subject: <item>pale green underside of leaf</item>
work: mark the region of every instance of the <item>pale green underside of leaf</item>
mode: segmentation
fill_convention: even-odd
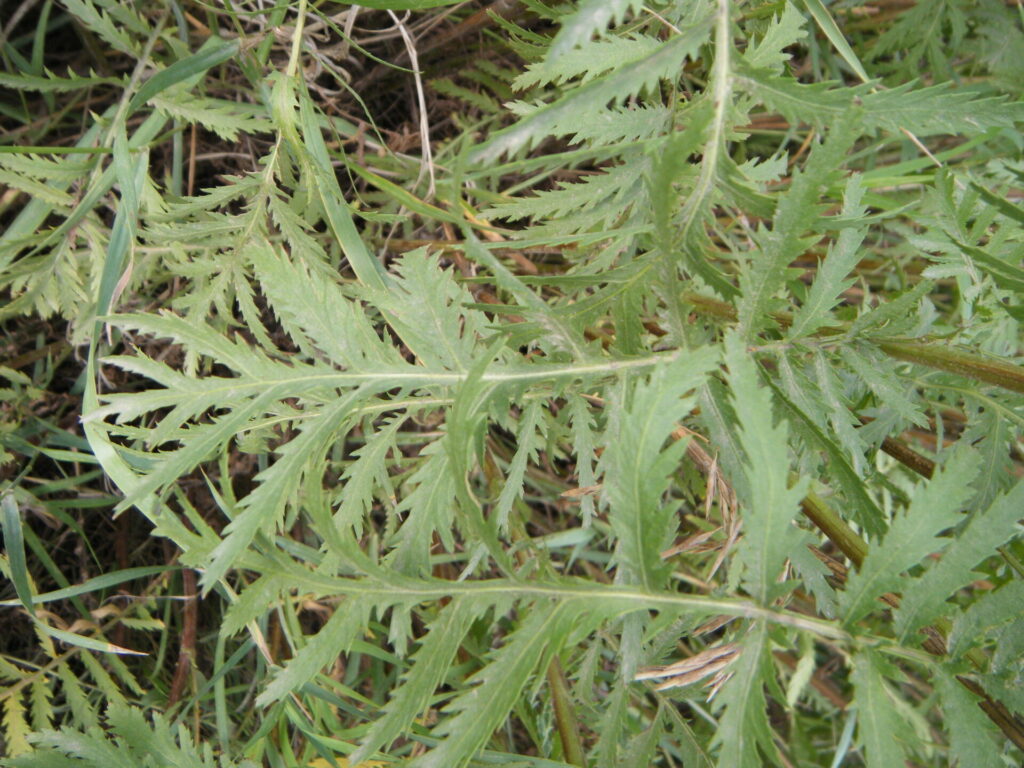
[[[761,229],[756,237],[761,248],[752,264],[741,273],[740,282],[741,299],[737,308],[740,335],[748,341],[766,323],[769,302],[785,281],[789,264],[809,248],[810,240],[804,236],[807,231],[817,227],[819,216],[818,205],[822,189],[834,171],[842,165],[844,156],[851,147],[858,134],[856,115],[851,115],[850,119],[840,123],[829,132],[824,143],[813,148],[804,171],[794,174],[789,190],[778,202],[771,232]]]
[[[540,192],[530,197],[520,197],[509,203],[502,203],[484,211],[483,216],[513,220],[534,217],[565,216],[592,209],[599,204],[618,199],[624,202],[633,202],[640,192],[640,181],[648,164],[639,158],[632,162],[613,167],[600,174],[585,177],[580,183],[561,184],[559,189]]]
[[[751,68],[768,68],[779,71],[791,57],[784,50],[807,36],[804,16],[787,0],[781,16],[774,16],[760,41],[744,52],[743,58]]]
[[[284,698],[307,682],[341,654],[349,650],[353,641],[361,635],[372,610],[382,611],[389,605],[379,600],[364,597],[348,599],[344,605],[334,612],[322,629],[301,648],[282,670],[278,671],[256,700],[257,706],[264,706]]]
[[[546,65],[554,68],[565,55],[578,46],[585,46],[594,34],[604,34],[609,23],[623,20],[628,12],[636,12],[642,5],[641,0],[582,0],[576,12],[563,21],[553,41],[546,57]]]
[[[525,90],[533,86],[544,84],[560,85],[579,77],[578,84],[581,85],[604,73],[635,61],[653,55],[663,44],[656,38],[644,35],[609,38],[592,42],[581,48],[569,50],[556,58],[550,58],[544,62],[528,65],[523,73],[516,77],[512,84],[516,90]]]
[[[619,102],[656,84],[660,78],[675,73],[687,57],[693,55],[699,45],[705,41],[711,17],[705,17],[679,35],[671,38],[659,47],[655,53],[620,67],[614,72],[573,90],[560,100],[536,110],[513,126],[498,132],[487,142],[471,153],[471,161],[478,163],[492,161],[504,154],[511,154],[547,135],[562,135],[573,132],[572,124],[577,124],[588,113],[601,113],[610,102]]]
[[[818,270],[807,297],[794,317],[787,334],[788,338],[795,339],[811,334],[831,321],[830,312],[840,299],[842,293],[855,283],[853,279],[847,277],[861,259],[860,246],[867,233],[866,228],[850,228],[841,231]],[[860,183],[860,176],[855,174],[850,176],[847,182],[842,213],[844,217],[862,217],[867,209],[861,202],[864,190]]]
[[[486,742],[501,723],[531,678],[560,648],[565,636],[580,619],[583,606],[577,605],[539,603],[533,606],[510,638],[494,655],[493,661],[467,681],[468,689],[445,707],[446,719],[433,732],[442,738],[440,745],[410,763],[416,768],[461,768]]]
[[[855,113],[861,113],[865,131],[883,130],[895,135],[906,129],[918,137],[940,134],[972,133],[994,127],[1010,127],[1024,118],[1024,103],[1006,101],[1005,97],[984,97],[967,90],[953,90],[946,84],[920,88],[910,84],[870,93],[871,84],[842,88],[826,83],[802,84],[790,77],[780,77],[769,70],[744,66],[739,68],[739,80],[754,99],[777,111],[793,123],[808,123],[820,127],[838,124]]]

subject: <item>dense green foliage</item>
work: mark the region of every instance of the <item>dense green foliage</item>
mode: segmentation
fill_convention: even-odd
[[[1024,371],[1019,364],[1024,283],[1024,19],[1019,6],[994,0],[858,3],[604,0],[497,2],[487,12],[436,0],[206,4],[188,0],[38,0],[2,19],[0,314],[4,322],[2,442],[5,600],[0,680],[4,766],[470,766],[953,766],[1017,766],[1024,746],[1024,429]]]

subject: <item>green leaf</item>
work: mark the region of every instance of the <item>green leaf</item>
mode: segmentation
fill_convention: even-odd
[[[371,756],[377,749],[394,741],[407,731],[415,719],[428,707],[437,688],[444,680],[466,635],[473,623],[481,617],[492,604],[493,600],[465,596],[455,599],[443,608],[431,624],[416,653],[412,656],[410,669],[397,689],[391,694],[380,718],[375,721],[357,751],[349,758],[354,765]]]
[[[654,54],[661,46],[661,41],[656,36],[638,35],[615,37],[589,43],[582,47],[568,50],[557,56],[550,56],[545,61],[527,66],[524,72],[517,76],[512,85],[517,90],[524,90],[536,85],[549,83],[559,85],[580,77],[579,84],[583,84],[603,73],[616,69],[635,60]],[[559,34],[564,33],[567,27],[563,26]]]
[[[678,516],[674,505],[665,503],[664,495],[668,488],[670,475],[674,472],[685,449],[686,440],[677,440],[666,449],[665,444],[677,425],[694,408],[697,389],[717,360],[717,353],[706,347],[683,356],[672,366],[666,366],[653,373],[648,381],[623,385],[613,401],[607,434],[608,446],[601,461],[604,472],[605,499],[609,507],[608,518],[617,539],[614,561],[620,570],[619,580],[625,583],[636,582],[651,590],[662,587],[671,569],[671,564],[662,561],[659,553],[669,546],[678,526]]]
[[[8,490],[0,496],[3,516],[0,520],[2,524],[4,546],[7,557],[8,573],[20,603],[31,616],[35,618],[34,599],[25,553],[21,514],[13,492]]]
[[[484,216],[504,219],[510,221],[527,218],[565,217],[594,209],[601,204],[613,199],[635,199],[645,167],[644,162],[631,162],[609,168],[600,174],[586,177],[579,183],[562,184],[556,189],[538,192],[528,197],[519,197],[508,203],[500,203],[482,212]]]
[[[5,745],[7,754],[12,757],[31,752],[32,748],[28,740],[31,729],[25,716],[25,712],[21,690],[8,691],[3,703],[3,716],[2,721]]]
[[[764,692],[769,667],[767,659],[767,628],[764,622],[757,622],[749,629],[740,645],[739,657],[728,667],[732,675],[717,698],[725,707],[712,740],[712,746],[720,745],[717,764],[718,768],[762,768],[765,764],[761,757],[761,750],[771,764],[778,765],[778,756],[767,714],[768,707]]]
[[[608,25],[623,20],[628,12],[636,13],[642,6],[641,0],[582,0],[575,13],[562,21],[561,26],[548,51],[545,62],[545,67],[554,67],[567,54],[577,47],[586,45],[594,34],[604,34]]]
[[[508,528],[508,519],[516,499],[521,498],[523,494],[525,473],[529,462],[537,460],[538,454],[545,444],[546,424],[542,417],[543,403],[539,400],[532,400],[526,406],[519,420],[519,429],[516,434],[517,447],[509,466],[501,491],[492,513],[500,529],[506,532]]]
[[[134,656],[147,656],[147,653],[125,648],[106,641],[84,636],[76,633],[52,627],[37,621],[37,627],[47,635],[68,645],[102,653],[107,653]]]
[[[967,257],[983,272],[991,276],[993,281],[1001,288],[1019,293],[1024,293],[1024,269],[1017,266],[1010,261],[991,254],[984,250],[958,241],[953,241],[963,254]]]
[[[346,0],[344,4],[382,10],[405,11],[416,11],[442,7],[455,4],[461,0],[361,0],[357,3]]]
[[[1003,215],[1020,224],[1024,224],[1024,208],[1012,203],[1007,199],[995,194],[976,182],[970,181],[969,186],[980,195],[984,201],[995,207]]]
[[[791,57],[784,50],[806,37],[808,32],[804,29],[805,19],[792,3],[786,0],[781,16],[774,16],[763,36],[757,44],[749,47],[743,54],[743,59],[752,69],[769,68],[778,72]]]
[[[788,430],[785,420],[775,424],[770,390],[759,386],[759,377],[754,363],[737,333],[732,331],[725,337],[725,359],[740,443],[745,454],[743,470],[747,481],[740,500],[745,533],[738,552],[746,590],[765,605],[773,599],[787,554],[800,541],[800,533],[793,523],[808,488],[808,479],[803,478],[792,487],[787,483],[790,476]]]
[[[848,457],[836,443],[833,436],[829,434],[811,418],[809,414],[782,393],[769,378],[768,382],[779,401],[794,418],[792,420],[795,427],[802,427],[807,440],[826,453],[829,460],[828,469],[839,487],[849,500],[852,516],[872,537],[880,537],[885,531],[885,526],[883,513],[866,488],[862,477],[851,463]]]
[[[343,291],[332,276],[318,274],[300,260],[287,257],[267,241],[258,240],[249,242],[246,247],[271,306],[291,338],[313,359],[318,356],[312,346],[322,351],[333,365],[356,370],[366,367],[368,363],[402,364],[402,360],[390,345],[383,344],[361,307]]]
[[[904,420],[924,428],[927,424],[927,419],[919,404],[908,394],[909,386],[901,377],[895,374],[894,365],[869,347],[847,345],[840,348],[840,357],[858,377],[866,388],[876,396],[878,405],[882,409],[892,411]]]
[[[868,90],[868,85],[842,89],[833,87],[833,83],[802,84],[792,77],[778,75],[772,68],[750,66],[741,60],[737,64],[737,85],[749,94],[751,98],[784,116],[791,124],[808,123],[821,129],[841,124],[846,115],[854,112],[855,100],[864,97]]]
[[[175,85],[192,79],[204,73],[212,67],[224,62],[233,57],[239,52],[240,44],[238,40],[226,41],[212,35],[207,39],[196,53],[175,62],[146,80],[131,99],[127,111],[129,115],[156,95]]]
[[[822,2],[822,0],[802,0],[805,6],[820,28],[840,55],[858,77],[864,82],[871,80],[866,73],[859,59],[839,29],[834,19]]]
[[[852,286],[856,280],[847,277],[861,259],[860,247],[867,232],[866,228],[844,228],[829,249],[826,257],[816,272],[815,278],[807,297],[795,315],[786,336],[793,340],[812,334],[828,323],[832,322],[831,311],[839,301],[842,293]],[[859,218],[864,217],[867,208],[861,203],[864,191],[859,174],[852,174],[847,180],[842,213],[842,217]]]
[[[124,124],[120,123],[114,130],[113,169],[121,189],[121,198],[113,224],[96,295],[96,315],[101,316],[109,313],[119,283],[135,244],[141,193],[148,170],[148,153],[133,156],[125,131]],[[93,335],[99,336],[99,323],[97,322]]]
[[[80,595],[99,591],[129,581],[163,573],[169,570],[170,566],[140,566],[120,570],[100,575],[69,587],[31,596],[32,605],[69,599]],[[0,601],[0,606],[9,607],[20,604],[20,600]],[[11,550],[8,544],[7,548],[9,559]],[[7,494],[3,500],[6,508]],[[14,561],[11,559],[11,567],[14,568]]]
[[[391,327],[416,357],[419,364],[434,370],[468,371],[479,356],[486,320],[482,313],[463,307],[473,299],[465,287],[455,281],[451,270],[441,270],[436,258],[428,255],[426,249],[419,249],[404,255],[395,267],[401,277],[394,279],[388,289],[365,289],[361,292],[385,317]]]
[[[906,749],[907,725],[894,704],[894,694],[886,682],[881,658],[871,649],[863,649],[852,658],[851,680],[854,687],[854,702],[858,718],[858,742],[863,750],[866,768],[890,768],[904,764]]]
[[[515,631],[495,654],[493,660],[467,681],[469,687],[446,706],[444,712],[448,717],[432,731],[432,736],[442,738],[436,747],[410,762],[410,768],[463,768],[505,719],[514,702],[530,680],[561,648],[566,636],[584,610],[582,605],[542,602],[532,606]]]
[[[831,173],[843,164],[843,159],[857,137],[859,126],[855,116],[851,116],[830,131],[825,142],[812,150],[804,171],[794,173],[789,190],[779,201],[771,231],[761,230],[755,236],[761,252],[754,257],[752,265],[741,273],[740,280],[741,297],[737,309],[740,335],[748,341],[763,327],[770,316],[768,303],[785,282],[789,265],[809,247],[812,241],[806,238],[806,232],[815,228],[819,218],[818,202],[829,181]]]
[[[944,465],[931,480],[916,487],[907,510],[895,518],[883,541],[872,548],[858,571],[850,575],[845,590],[839,597],[844,626],[850,627],[875,607],[877,598],[884,593],[901,588],[900,574],[917,564],[926,556],[942,549],[949,543],[949,539],[940,539],[938,535],[961,520],[960,510],[971,495],[970,484],[980,469],[979,455],[974,451],[961,447],[952,452]]]
[[[395,514],[408,513],[403,523],[389,543],[394,547],[386,562],[399,573],[424,575],[430,572],[430,551],[435,530],[447,551],[454,551],[453,524],[456,501],[456,479],[450,466],[445,436],[427,446],[421,453],[425,459],[406,482],[413,488],[396,506]]]
[[[1014,481],[1012,453],[1007,449],[1014,432],[1008,419],[1001,413],[993,409],[984,411],[971,421],[961,438],[974,445],[982,457],[982,471],[973,483],[977,493],[971,504],[976,508],[988,508],[1001,492],[1008,491]]]
[[[137,44],[132,38],[128,29],[123,28],[112,19],[110,14],[97,9],[92,0],[67,0],[64,7],[83,25],[94,32],[113,48],[131,57],[137,56]],[[143,26],[143,33],[151,32]]]
[[[379,428],[367,434],[367,443],[355,452],[357,458],[346,469],[342,477],[338,494],[340,503],[334,517],[335,526],[344,531],[355,530],[357,537],[362,535],[364,518],[372,509],[374,492],[377,487],[387,487],[387,455],[389,451],[397,451],[395,435],[405,421],[402,416],[391,418]]]
[[[285,506],[297,491],[306,472],[322,472],[323,455],[342,431],[346,421],[350,419],[353,408],[368,395],[358,388],[323,409],[302,430],[300,434],[282,447],[277,462],[256,476],[259,486],[240,501],[241,512],[225,528],[223,540],[212,553],[202,577],[204,591],[208,592],[229,570],[242,552],[260,532],[269,535],[282,520]],[[261,404],[261,398],[256,398],[248,409],[238,409],[235,413],[256,414],[252,404]]]
[[[989,508],[971,513],[967,523],[937,563],[903,588],[901,605],[895,616],[895,628],[902,642],[906,642],[911,634],[953,607],[946,605],[946,600],[957,590],[974,580],[972,569],[1019,533],[1018,521],[1024,509],[1024,480],[1019,480],[1011,491],[997,498]]]
[[[781,114],[792,123],[806,122],[821,128],[838,125],[851,114],[860,111],[863,131],[882,129],[896,135],[906,130],[919,137],[940,134],[969,134],[989,128],[1002,127],[1011,128],[1024,117],[1024,102],[1008,103],[1004,97],[977,98],[976,94],[966,89],[953,91],[947,83],[919,89],[912,84],[905,84],[888,90],[872,89],[874,83],[866,83],[860,86],[840,88],[831,83],[802,84],[792,77],[779,77],[772,70],[744,64],[738,68],[741,83],[753,98]]]
[[[371,611],[375,609],[382,613],[388,606],[388,602],[379,600],[351,597],[338,607],[324,626],[288,661],[283,669],[277,671],[272,680],[256,699],[257,706],[266,706],[284,698],[311,680],[325,667],[330,664],[341,654],[347,652],[363,632]]]
[[[969,606],[955,621],[948,639],[949,656],[956,658],[965,653],[970,644],[999,628],[1024,616],[1024,580],[1017,579],[983,596]]]
[[[356,228],[348,205],[340,188],[324,141],[316,107],[304,89],[299,98],[299,122],[302,128],[303,143],[293,142],[293,148],[300,157],[308,154],[312,164],[312,179],[318,196],[324,208],[328,223],[360,281],[369,288],[384,289],[390,282],[383,268],[366,247]]]
[[[123,82],[120,78],[92,76],[78,76],[69,71],[67,78],[62,78],[46,70],[46,76],[39,76],[24,72],[16,74],[6,73],[0,73],[0,86],[6,88],[44,93],[58,93],[91,88],[103,85],[123,86]]]
[[[75,200],[67,193],[56,189],[49,184],[6,170],[0,170],[0,183],[10,188],[21,190],[34,198],[42,200],[56,207],[70,207]]]
[[[894,134],[907,130],[919,137],[941,134],[951,135],[970,134],[991,128],[1012,128],[1024,119],[1024,102],[1008,102],[1005,96],[978,98],[978,94],[967,88],[955,89],[945,83],[924,88],[916,88],[910,83],[890,89],[877,90],[863,97],[866,126],[882,128]]]
[[[616,71],[575,89],[558,101],[531,111],[529,115],[511,127],[498,132],[470,154],[471,161],[478,163],[491,161],[506,153],[511,154],[548,134],[563,135],[571,130],[568,126],[573,122],[577,122],[581,113],[600,111],[610,102],[620,102],[631,95],[654,86],[659,78],[673,75],[688,56],[692,56],[705,39],[710,26],[710,16],[704,16],[683,32],[662,44],[656,52],[619,67]]]
[[[982,712],[978,705],[980,700],[967,690],[956,678],[953,672],[941,666],[935,677],[935,687],[940,697],[943,721],[948,727],[950,735],[950,753],[963,768],[1003,768],[1005,764],[1000,756],[1001,751],[996,745],[1003,740],[1003,735]]]
[[[151,97],[148,101],[152,106],[170,116],[192,124],[199,124],[226,141],[237,142],[239,133],[251,134],[270,133],[273,129],[272,124],[266,118],[238,108],[234,103],[226,100],[201,97],[183,91],[179,92]]]

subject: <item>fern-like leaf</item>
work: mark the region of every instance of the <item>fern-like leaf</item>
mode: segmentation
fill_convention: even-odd
[[[622,20],[628,12],[637,12],[642,5],[641,0],[582,0],[576,12],[563,21],[557,34],[551,44],[546,59],[550,66],[554,66],[558,60],[578,46],[586,45],[595,33],[603,34],[610,23]]]
[[[748,592],[764,603],[768,603],[777,591],[776,583],[788,552],[800,538],[793,522],[808,486],[808,480],[804,479],[789,487],[788,430],[785,422],[774,423],[772,400],[769,390],[758,385],[758,374],[739,336],[732,332],[725,339],[725,362],[729,371],[728,381],[732,392],[732,406],[739,425],[739,441],[745,454],[743,468],[746,480],[741,499],[745,532],[740,548],[740,559]]]
[[[558,101],[535,110],[515,125],[497,133],[487,142],[472,153],[471,158],[474,162],[484,162],[495,159],[503,154],[511,154],[547,135],[563,135],[573,132],[573,125],[578,123],[582,114],[600,112],[611,102],[620,103],[628,97],[655,86],[659,78],[674,75],[686,58],[693,55],[700,44],[705,41],[711,18],[707,17],[696,22],[681,34],[665,42],[653,53],[621,66],[613,72],[575,89]]]
[[[980,469],[978,453],[960,448],[952,453],[943,467],[926,485],[918,487],[907,510],[894,521],[881,544],[871,549],[859,571],[851,575],[840,600],[845,625],[850,626],[870,611],[883,593],[899,588],[901,573],[920,562],[925,556],[942,548],[948,542],[937,538],[940,533],[958,522],[962,505],[971,495],[969,485]]]
[[[1024,481],[1019,481],[1012,491],[1001,496],[987,509],[977,511],[970,515],[967,525],[948,548],[939,562],[901,589],[902,596],[901,605],[895,616],[895,628],[905,642],[910,634],[939,616],[943,611],[945,602],[955,591],[968,583],[972,578],[972,569],[1019,532],[1018,520],[1024,507]]]
[[[614,403],[608,431],[609,445],[603,456],[605,498],[609,508],[609,519],[617,539],[615,561],[620,570],[619,579],[623,583],[636,582],[651,590],[662,587],[669,571],[669,564],[661,561],[660,552],[668,546],[678,525],[676,510],[662,500],[670,477],[685,449],[685,441],[679,440],[666,449],[665,443],[677,424],[695,406],[695,389],[701,385],[706,374],[717,361],[717,356],[706,348],[681,357],[674,366],[659,369],[648,382],[625,385]]]
[[[885,678],[886,667],[875,652],[865,649],[854,656],[851,676],[855,693],[854,701],[858,719],[858,741],[862,747],[867,768],[889,768],[903,763],[906,752],[905,743],[906,727],[894,704],[894,695]]]

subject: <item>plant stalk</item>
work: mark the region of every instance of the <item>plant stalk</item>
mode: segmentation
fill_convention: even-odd
[[[562,746],[565,762],[583,768],[586,764],[579,727],[575,714],[569,686],[559,659],[556,655],[548,665],[546,676],[552,699],[557,729]]]
[[[892,358],[959,375],[1019,393],[1024,393],[1024,367],[964,350],[916,340],[885,340],[869,339],[881,351]],[[687,291],[682,297],[699,312],[727,320],[736,320],[736,311],[732,304]],[[831,336],[843,333],[848,329],[844,326],[829,326],[818,329],[814,336]],[[775,312],[771,315],[783,327],[788,327],[792,322],[792,315],[784,312]]]

